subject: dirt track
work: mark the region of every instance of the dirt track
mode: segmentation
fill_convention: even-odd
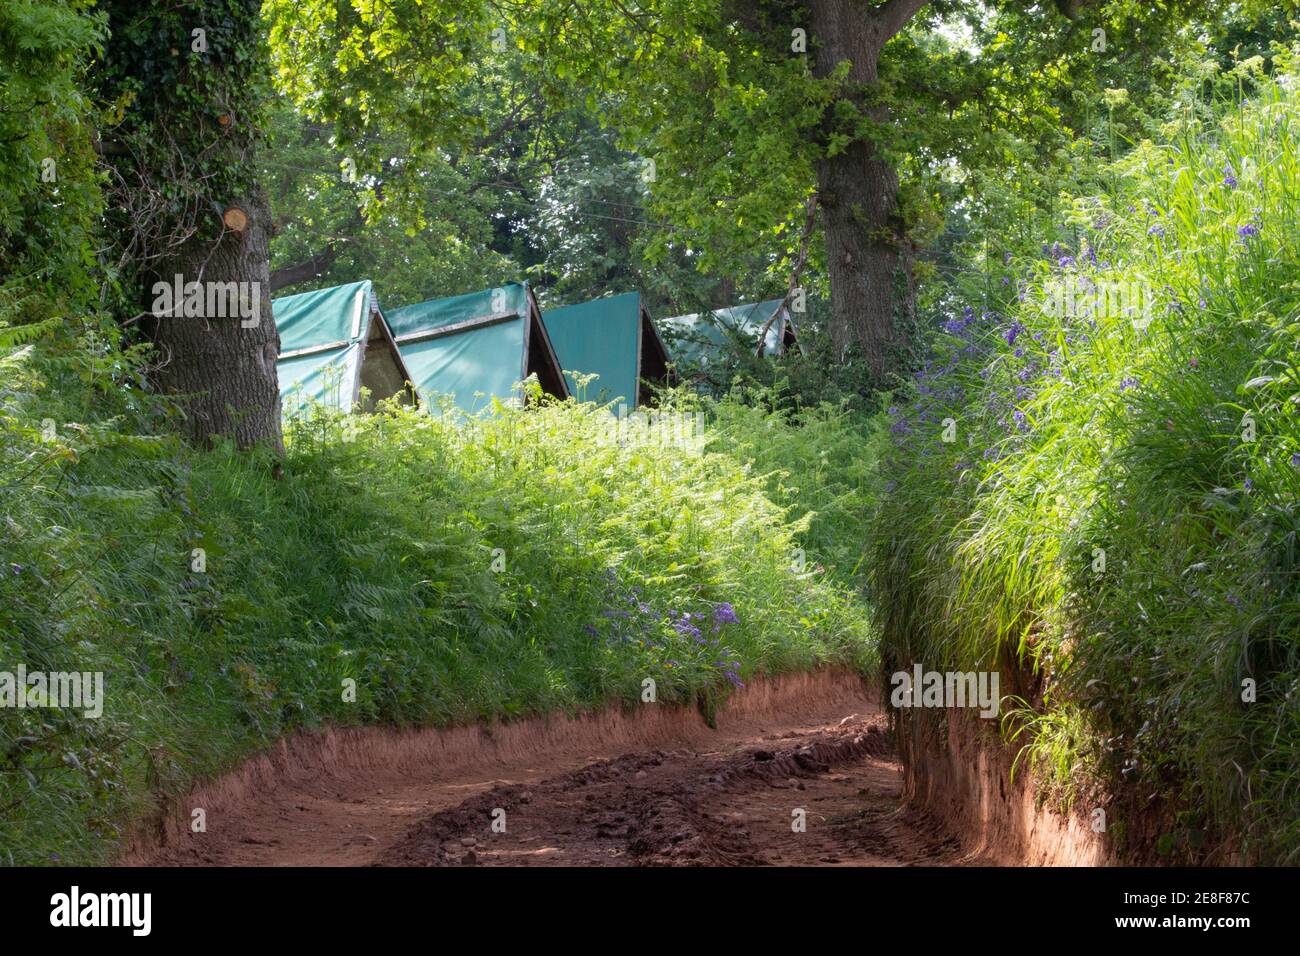
[[[432,758],[424,736],[419,760],[375,759],[377,765],[359,770],[336,743],[320,766],[288,767],[268,786],[265,765],[256,774],[193,795],[188,806],[215,804],[206,833],[179,832],[128,862],[181,865],[950,865],[966,862],[955,839],[923,815],[900,807],[901,775],[880,715],[860,686],[841,675],[812,675],[769,684],[720,715],[718,730],[708,729],[691,710],[646,718],[622,715],[539,725],[529,746],[529,726],[485,733],[473,759]],[[400,755],[413,745],[397,740],[392,751]],[[805,830],[795,830],[796,811],[803,811]],[[365,752],[364,738],[352,749]]]

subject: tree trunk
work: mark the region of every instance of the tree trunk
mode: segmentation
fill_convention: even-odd
[[[818,194],[823,211],[831,294],[831,337],[839,362],[858,354],[866,361],[876,387],[888,387],[890,375],[900,368],[915,308],[910,249],[899,204],[897,174],[868,140],[857,139],[836,156],[824,158],[817,164]],[[842,61],[850,62],[847,96],[873,121],[884,123],[888,116],[866,104],[866,91],[876,83],[878,59],[884,44],[922,4],[891,3],[883,7],[868,8],[858,0],[808,0],[811,36],[815,43],[815,76],[828,77]]]
[[[260,443],[283,451],[276,365],[280,341],[272,318],[268,247],[272,220],[267,197],[258,186],[257,151],[260,142],[266,66],[261,48],[260,0],[98,0],[111,32],[96,73],[103,102],[122,104],[121,121],[104,131],[103,152],[109,167],[108,233],[115,238],[121,284],[132,312],[144,312],[140,327],[158,349],[151,376],[159,391],[174,396],[185,415],[183,431],[195,444],[206,445],[218,436],[229,436],[243,449]]]
[[[161,391],[180,396],[186,418],[184,429],[190,440],[202,446],[218,435],[230,436],[241,449],[262,443],[283,451],[276,361],[279,353],[279,338],[272,315],[269,270],[269,232],[272,212],[264,194],[256,194],[248,200],[231,205],[246,212],[248,220],[243,233],[227,231],[214,242],[193,240],[153,270],[147,290],[175,284],[175,277],[200,282],[205,291],[204,316],[168,315],[152,318],[146,327],[160,354],[154,382]],[[232,287],[228,284],[244,284],[243,310],[224,308],[227,316],[213,315],[207,307],[206,290]]]

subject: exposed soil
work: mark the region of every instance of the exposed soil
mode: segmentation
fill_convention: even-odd
[[[881,719],[849,717],[843,726],[825,726],[773,734],[721,751],[670,750],[628,754],[532,784],[497,786],[423,820],[378,858],[381,865],[894,865],[952,863],[960,854],[957,841],[929,826],[926,818],[899,809],[901,781]]]
[[[661,708],[446,731],[350,731],[295,742],[192,794],[167,826],[135,848],[124,862],[174,865],[948,865],[981,861],[963,855],[958,841],[931,817],[902,805],[902,774],[877,708],[857,678],[839,672],[762,682],[732,699],[711,730],[694,710]],[[208,812],[207,833],[176,825],[197,806]]]

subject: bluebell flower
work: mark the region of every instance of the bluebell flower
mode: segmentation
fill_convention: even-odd
[[[673,626],[677,633],[683,636],[692,638],[696,640],[701,640],[701,634],[700,629],[686,620],[682,619],[674,622]]]

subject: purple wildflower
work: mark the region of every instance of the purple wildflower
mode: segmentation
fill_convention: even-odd
[[[698,641],[702,641],[702,636],[699,628],[692,624],[686,619],[675,621],[673,626],[677,633],[683,636],[691,638]]]
[[[944,332],[951,335],[959,335],[967,329],[968,322],[962,319],[954,318],[946,321],[942,327]]]

